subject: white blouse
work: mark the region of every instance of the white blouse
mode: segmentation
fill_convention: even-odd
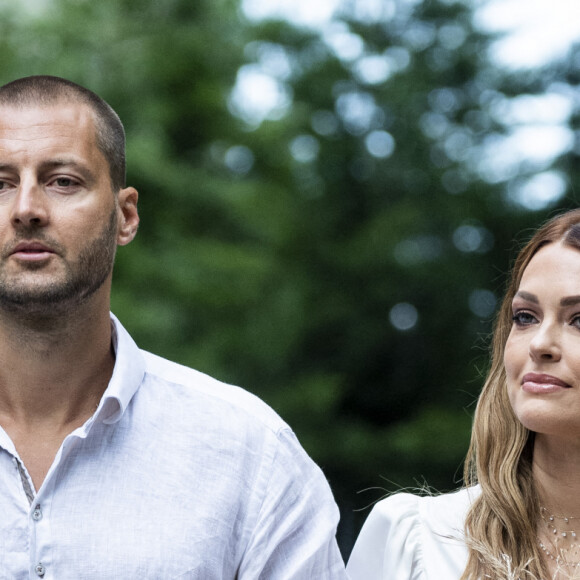
[[[458,580],[464,571],[467,561],[467,550],[463,540],[464,534],[464,522],[467,511],[473,501],[480,493],[479,486],[442,495],[421,497],[405,493],[395,494],[377,503],[367,519],[357,540],[347,566],[348,575],[351,580]]]

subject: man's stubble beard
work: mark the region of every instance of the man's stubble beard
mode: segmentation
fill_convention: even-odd
[[[0,269],[0,308],[14,313],[46,315],[57,314],[84,303],[91,296],[105,283],[113,268],[117,242],[117,208],[113,208],[107,223],[99,235],[81,250],[75,263],[64,262],[66,267],[63,278],[46,283],[37,284],[17,280],[18,276],[10,276]],[[20,238],[44,241],[54,248],[56,244],[41,236],[38,229],[29,229]]]

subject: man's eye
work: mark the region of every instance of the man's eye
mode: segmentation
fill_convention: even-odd
[[[74,183],[72,179],[62,177],[64,178],[57,178],[55,181],[56,185],[62,187],[69,187],[73,185],[74,185]]]

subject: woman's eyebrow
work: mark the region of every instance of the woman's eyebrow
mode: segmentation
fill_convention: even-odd
[[[529,302],[531,302],[535,304],[539,304],[539,301],[536,295],[530,293],[525,291],[518,291],[515,296],[515,297],[519,297]]]
[[[571,296],[562,298],[560,302],[561,307],[562,306],[572,306],[577,304],[580,303],[580,295],[575,295],[577,296]]]

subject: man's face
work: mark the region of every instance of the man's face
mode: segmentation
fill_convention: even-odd
[[[138,219],[136,215],[136,192],[131,188],[115,193],[111,190],[109,167],[97,144],[92,111],[83,104],[64,103],[46,107],[0,107],[0,308],[50,314],[53,310],[78,304],[100,291],[107,301],[116,246],[132,240]],[[127,196],[133,196],[132,206],[134,226],[130,240],[124,236]]]

